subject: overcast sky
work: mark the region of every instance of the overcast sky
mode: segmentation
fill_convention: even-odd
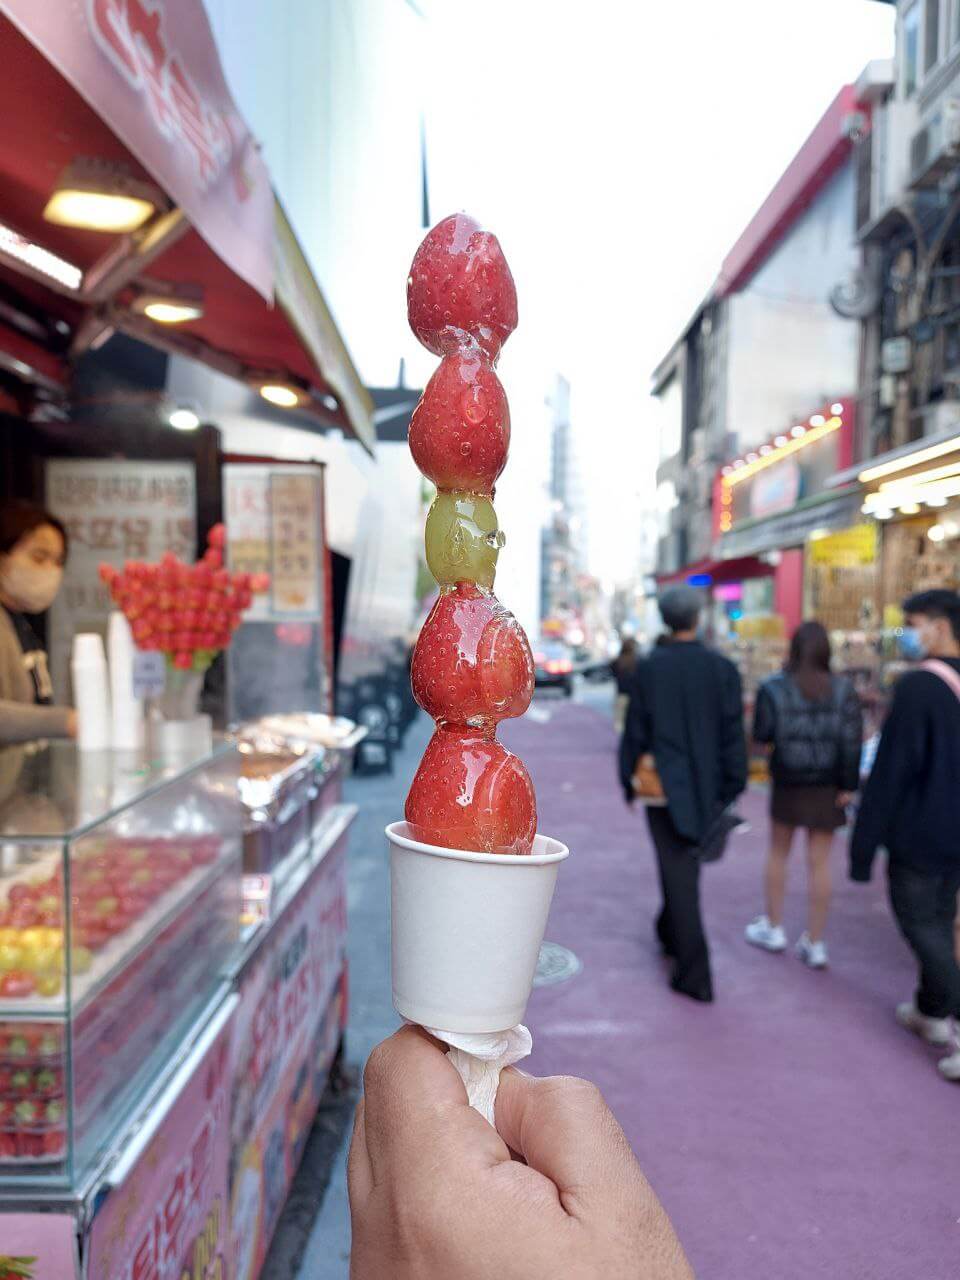
[[[712,282],[722,259],[842,84],[855,79],[869,59],[893,56],[893,8],[870,0],[618,0],[485,0],[485,4],[418,0],[429,16],[428,129],[433,218],[465,207],[497,232],[508,254],[521,294],[521,328],[504,357],[504,379],[512,393],[544,385],[550,370],[563,371],[572,382],[574,414],[590,501],[591,566],[610,583],[629,574],[635,550],[625,517],[650,479],[651,407],[647,397],[650,373]]]

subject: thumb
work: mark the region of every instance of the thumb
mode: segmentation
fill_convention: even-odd
[[[628,1189],[633,1195],[641,1185],[650,1193],[624,1134],[596,1086],[584,1080],[568,1077],[533,1078],[510,1069],[502,1072],[496,1102],[496,1127],[507,1146],[523,1156],[529,1166],[549,1178],[557,1187],[568,1213],[577,1213],[564,1198],[564,1193],[572,1194],[586,1206],[597,1199],[608,1199],[612,1188]]]

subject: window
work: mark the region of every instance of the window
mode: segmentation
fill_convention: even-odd
[[[954,44],[960,43],[960,0],[952,0],[951,8],[952,10],[952,24],[950,38]]]
[[[918,78],[920,5],[918,2],[904,14],[901,36],[902,44],[903,87],[904,96],[909,97],[916,90]]]
[[[925,7],[924,38],[924,72],[928,72],[936,65],[939,55],[939,34],[940,0],[926,0]]]

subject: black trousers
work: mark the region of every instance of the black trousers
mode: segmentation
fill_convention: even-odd
[[[656,851],[664,904],[656,923],[656,931],[665,952],[673,960],[672,989],[702,1001],[712,1001],[713,993],[708,947],[701,918],[699,884],[701,863],[696,851],[697,847],[678,833],[666,807],[647,807],[649,829]]]
[[[960,889],[960,868],[946,872],[925,872],[891,862],[888,873],[890,901],[900,929],[917,958],[920,974],[915,1000],[918,1011],[931,1018],[960,1017],[960,971],[954,949],[954,921],[957,910],[957,896]]]

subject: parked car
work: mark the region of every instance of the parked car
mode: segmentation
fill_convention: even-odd
[[[535,679],[536,687],[547,687],[560,688],[565,696],[571,696],[574,688],[574,665],[569,649],[561,641],[544,640],[534,649]]]

